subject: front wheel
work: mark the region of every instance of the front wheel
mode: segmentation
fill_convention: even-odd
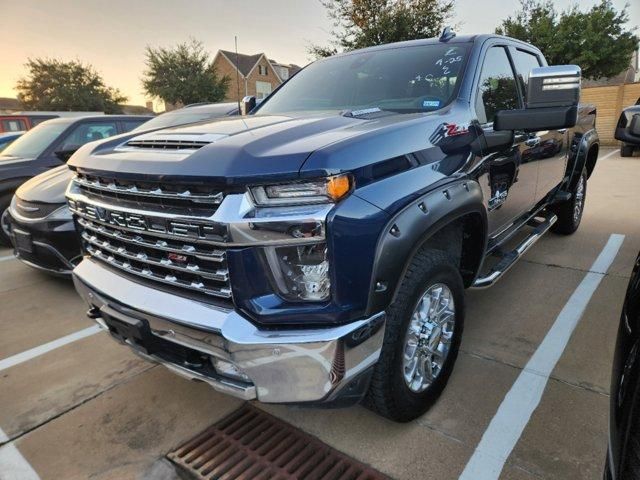
[[[555,205],[552,208],[558,219],[556,223],[552,226],[552,231],[560,234],[567,235],[574,233],[578,228],[581,222],[586,198],[587,188],[587,171],[583,170],[578,181],[572,191],[572,195],[570,199]]]
[[[10,225],[9,224],[9,211],[9,202],[5,202],[0,197],[0,246],[11,246],[9,234]]]
[[[453,261],[442,251],[426,249],[418,252],[413,259],[403,279],[396,297],[388,310],[384,342],[380,357],[373,374],[366,403],[376,412],[395,421],[406,422],[414,419],[426,412],[437,399],[446,385],[457,356],[464,322],[464,290],[462,278]]]

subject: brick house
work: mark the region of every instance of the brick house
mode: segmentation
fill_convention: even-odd
[[[217,75],[221,77],[227,75],[230,79],[229,87],[224,101],[236,101],[248,95],[259,99],[264,98],[291,75],[301,68],[297,66],[282,64],[268,59],[264,52],[252,55],[240,54],[220,49],[213,60]],[[236,79],[239,76],[239,95]]]

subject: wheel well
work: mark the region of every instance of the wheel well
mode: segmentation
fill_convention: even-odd
[[[420,247],[440,250],[446,252],[458,267],[462,276],[465,288],[471,285],[480,267],[485,246],[485,234],[482,216],[478,213],[470,213],[456,219],[431,235]]]
[[[595,167],[598,156],[599,150],[599,145],[595,142],[590,148],[587,154],[585,165],[587,169],[587,176],[590,177]]]

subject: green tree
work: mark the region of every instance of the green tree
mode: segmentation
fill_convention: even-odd
[[[18,99],[26,110],[79,111],[101,111],[107,113],[122,113],[121,105],[128,99],[117,90],[106,86],[102,78],[91,65],[86,65],[78,61],[72,61],[66,62],[54,59],[35,58],[28,60],[25,66],[29,73],[17,82]]]
[[[193,39],[188,42],[182,43],[170,48],[158,48],[146,47],[146,69],[142,82],[145,92],[150,96],[159,98],[171,104],[187,104],[201,102],[216,102],[224,99],[230,80],[228,76],[218,78],[213,62],[202,43]]]
[[[394,42],[433,37],[439,35],[445,23],[452,15],[454,0],[322,0],[322,4],[327,10],[327,15],[333,22],[332,40],[330,46],[311,45],[308,50],[310,54],[316,57],[330,56],[339,52]]]
[[[549,64],[577,64],[582,68],[583,76],[592,79],[615,76],[629,67],[632,55],[638,45],[638,38],[634,33],[634,29],[625,29],[628,19],[627,6],[618,12],[609,0],[602,0],[588,11],[581,11],[577,4],[558,14],[550,0],[520,0],[520,10],[502,22],[495,32],[526,41],[535,45],[543,52]]]

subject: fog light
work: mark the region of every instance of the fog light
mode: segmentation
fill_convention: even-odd
[[[251,382],[251,379],[240,369],[233,363],[222,360],[216,358],[212,358],[212,363],[216,371],[217,372],[222,375],[247,382]]]
[[[319,301],[326,300],[330,294],[329,263],[327,257],[327,247],[325,242],[311,245],[284,247],[270,247],[265,249],[266,256],[274,277],[275,284],[281,296],[290,300]]]

